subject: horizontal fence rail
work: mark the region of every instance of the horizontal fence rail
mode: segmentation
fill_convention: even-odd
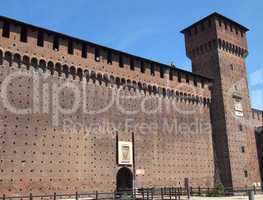
[[[129,189],[124,189],[117,192],[117,191],[110,193],[95,192],[91,193],[79,193],[77,192],[73,194],[62,194],[56,193],[45,195],[33,195],[31,192],[27,197],[26,195],[22,196],[17,196],[9,197],[3,194],[0,198],[0,200],[61,200],[129,200],[133,200],[137,199],[142,200],[173,200],[171,199],[177,200],[181,200],[182,197],[191,196],[211,196],[215,195],[224,196],[231,196],[240,194],[245,196],[248,192],[252,191],[256,194],[263,194],[263,187],[255,187],[235,188],[222,188],[218,194],[218,188],[211,188],[191,187],[187,188],[169,187],[151,188]]]

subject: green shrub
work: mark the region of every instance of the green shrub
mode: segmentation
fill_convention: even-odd
[[[222,184],[217,184],[219,185],[216,185],[214,189],[213,189],[208,192],[207,191],[207,196],[212,197],[214,197],[225,196],[224,187]]]

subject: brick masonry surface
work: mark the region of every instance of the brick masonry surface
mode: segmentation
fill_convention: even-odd
[[[117,162],[117,140],[134,142],[134,164],[128,167],[133,173],[138,169],[144,169],[144,174],[135,175],[137,187],[172,186],[184,186],[184,179],[189,178],[191,186],[212,187],[221,180],[226,186],[248,186],[261,181],[254,129],[262,125],[262,111],[251,109],[246,79],[246,68],[243,57],[247,50],[244,27],[218,14],[213,14],[184,31],[186,42],[187,55],[192,61],[194,74],[177,68],[142,58],[51,31],[40,28],[3,17],[0,18],[0,64],[1,102],[0,106],[1,116],[0,139],[0,192],[9,195],[40,193],[87,191],[112,191],[116,189],[116,176],[121,166]],[[244,115],[241,119],[233,116],[234,95],[236,92],[241,99]],[[225,20],[229,26],[233,24],[236,32],[226,31],[217,20]],[[30,108],[28,112],[21,114],[11,111],[10,106],[20,110]],[[77,106],[74,113],[59,112]],[[58,38],[59,46],[54,47],[54,38]],[[191,29],[200,33],[188,34]],[[231,89],[238,81],[237,88]],[[3,100],[8,99],[9,107]],[[226,40],[228,51],[225,50]],[[6,86],[9,77],[11,81]],[[241,153],[241,147],[246,149]],[[85,111],[98,111],[92,113]]]

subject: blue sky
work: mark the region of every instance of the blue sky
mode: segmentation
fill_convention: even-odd
[[[246,61],[247,63],[250,92],[252,100],[252,107],[263,109],[263,69],[262,54],[261,50],[263,42],[263,27],[262,23],[263,15],[263,0],[257,0],[194,0],[183,1],[169,0],[73,0],[47,0],[43,1],[29,0],[10,0],[6,1],[1,1],[0,14],[6,16],[18,19],[23,21],[71,35],[137,55],[169,64],[173,62],[179,67],[191,71],[191,65],[190,60],[185,56],[185,52],[183,35],[179,33],[182,29],[203,17],[215,11],[233,19],[248,27],[251,31],[248,33],[249,55]]]

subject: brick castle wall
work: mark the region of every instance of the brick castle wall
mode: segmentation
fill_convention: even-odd
[[[87,58],[81,58],[81,48],[83,41],[74,40],[74,55],[68,54],[68,38],[59,34],[60,38],[59,50],[53,50],[52,45],[55,34],[51,32],[44,32],[45,38],[43,47],[37,46],[38,31],[44,31],[33,27],[27,27],[27,42],[20,42],[21,24],[10,23],[10,34],[9,38],[1,37],[5,19],[0,21],[1,94],[5,94],[12,107],[23,109],[32,108],[22,115],[12,112],[4,102],[0,103],[1,117],[1,128],[0,141],[1,145],[0,176],[0,193],[11,195],[34,193],[41,193],[87,191],[112,191],[116,189],[116,173],[121,166],[117,165],[116,150],[116,137],[121,141],[131,141],[134,133],[135,161],[134,169],[145,169],[145,174],[136,176],[136,183],[141,187],[164,186],[183,186],[184,178],[189,178],[192,186],[212,187],[214,183],[214,165],[210,111],[210,80],[178,69],[171,69],[154,62],[111,50],[112,56],[112,63],[108,63],[108,49],[103,47],[88,43],[88,49]],[[76,101],[76,91],[79,91],[81,101],[76,103],[77,110],[71,113],[65,113],[57,112],[58,109],[68,109],[74,106]],[[142,103],[147,111],[154,110],[160,105],[158,112],[150,114],[142,110]],[[131,67],[130,59],[134,61],[134,71]],[[7,77],[12,78],[5,88]],[[95,55],[99,48],[99,60]],[[139,111],[133,115],[127,111]],[[91,114],[85,111],[98,111]],[[155,66],[153,75],[151,65]],[[123,64],[120,68],[120,57]],[[142,62],[145,67],[145,72],[142,68]],[[128,167],[133,171],[132,165]]]

